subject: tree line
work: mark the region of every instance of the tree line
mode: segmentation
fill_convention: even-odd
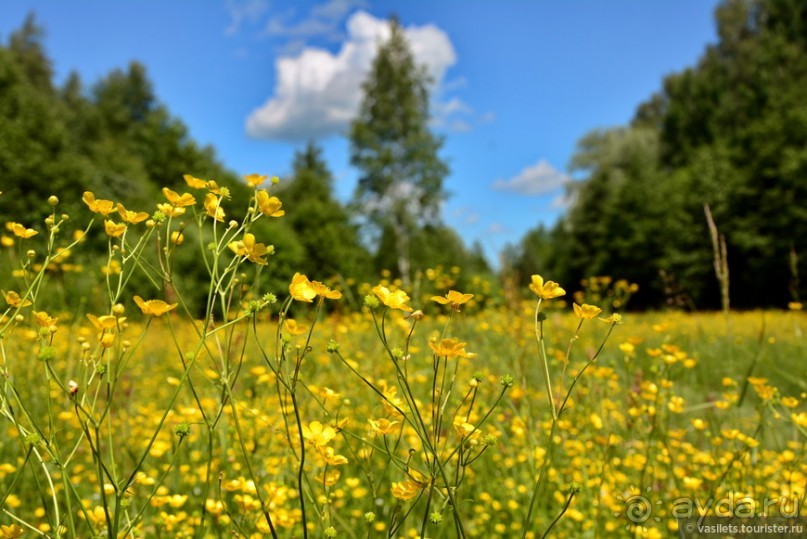
[[[715,255],[704,210],[707,205],[726,244],[731,302],[736,307],[781,306],[804,297],[803,275],[807,245],[807,6],[801,0],[725,0],[715,11],[718,42],[707,47],[697,65],[664,78],[660,90],[638,106],[629,125],[591,131],[580,139],[570,165],[569,209],[554,226],[537,226],[504,252],[500,278],[507,284],[539,272],[572,287],[589,276],[608,275],[639,284],[633,307],[719,308],[721,288],[715,276]],[[349,131],[351,160],[360,175],[353,201],[343,204],[333,196],[333,179],[319,147],[313,141],[296,152],[290,177],[282,179],[278,193],[286,213],[284,219],[262,222],[255,233],[276,246],[271,273],[274,286],[282,286],[295,271],[342,278],[343,284],[376,279],[384,268],[409,285],[427,268],[439,265],[464,268],[455,285],[476,274],[492,275],[479,244],[467,248],[458,234],[441,220],[440,206],[447,196],[442,184],[449,171],[440,154],[443,140],[429,131],[428,78],[414,60],[398,22],[392,19],[390,39],[381,45],[364,84],[361,108]],[[61,208],[77,218],[88,214],[80,199],[84,189],[147,211],[165,186],[181,190],[186,172],[230,188],[233,207],[246,207],[251,192],[237,174],[223,167],[213,149],[193,142],[185,125],[158,101],[144,66],[135,62],[88,86],[74,73],[57,87],[43,43],[43,31],[31,16],[0,48],[0,188],[0,214],[6,220],[40,223],[49,210],[44,201],[53,193],[63,198]],[[198,266],[191,255],[176,266],[190,285],[197,278]],[[91,242],[99,252],[105,248],[102,230]]]
[[[467,248],[458,234],[443,223],[437,210],[445,195],[442,185],[448,169],[438,154],[443,141],[429,132],[427,78],[415,63],[400,28],[394,20],[392,38],[381,47],[364,88],[366,94],[359,118],[352,124],[352,161],[362,173],[355,199],[344,205],[333,194],[333,177],[318,145],[312,141],[295,153],[290,176],[281,180],[274,193],[283,201],[284,219],[261,220],[253,232],[261,239],[275,245],[270,274],[271,287],[283,287],[297,271],[323,278],[338,278],[343,286],[376,279],[384,268],[407,283],[427,268],[459,266],[464,269],[459,281],[490,272],[479,245]],[[68,214],[79,229],[91,216],[81,199],[84,191],[123,203],[128,208],[152,212],[163,187],[185,191],[184,174],[214,180],[231,192],[228,207],[245,209],[252,192],[238,174],[224,167],[211,147],[198,145],[189,135],[187,127],[158,100],[144,65],[133,61],[126,69],[116,69],[88,87],[74,71],[57,87],[44,44],[44,33],[32,14],[0,47],[0,215],[3,221],[17,221],[33,226],[49,215],[48,196],[55,194],[60,197],[60,211]],[[186,291],[205,278],[190,248],[185,256],[178,249],[177,274]],[[106,251],[106,242],[102,228],[87,239],[90,258]],[[390,113],[390,107],[402,106],[398,115]],[[413,218],[426,212],[429,219]]]
[[[800,0],[726,0],[715,11],[718,42],[707,47],[697,65],[665,78],[660,90],[638,106],[630,125],[592,131],[579,140],[570,168],[575,180],[568,194],[573,201],[567,213],[552,227],[536,227],[507,252],[508,266],[524,279],[537,269],[570,284],[591,275],[610,275],[639,283],[640,289],[632,305],[643,307],[674,305],[690,308],[718,308],[721,304],[719,284],[715,276],[715,256],[703,207],[708,204],[720,234],[725,237],[732,307],[783,307],[804,297],[803,275],[807,258],[807,3]]]

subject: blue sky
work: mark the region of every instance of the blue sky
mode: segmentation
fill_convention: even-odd
[[[146,65],[159,100],[187,124],[196,141],[214,146],[222,163],[238,173],[288,174],[294,153],[311,137],[321,144],[335,177],[338,197],[346,201],[352,194],[358,172],[349,165],[349,147],[344,134],[360,97],[358,86],[371,60],[376,41],[386,35],[385,19],[394,12],[405,28],[418,60],[426,65],[435,80],[432,90],[433,129],[447,139],[442,153],[452,171],[445,185],[451,196],[443,209],[444,218],[469,242],[479,239],[494,264],[497,251],[540,223],[552,224],[563,211],[563,183],[568,180],[566,170],[577,141],[590,130],[627,124],[639,103],[659,89],[664,76],[695,64],[707,44],[717,41],[712,15],[718,0],[578,0],[574,1],[478,0],[409,1],[331,0],[293,2],[289,0],[171,0],[109,1],[4,0],[0,6],[0,39],[4,42],[32,10],[46,30],[46,44],[59,82],[73,69],[89,84],[136,59]]]

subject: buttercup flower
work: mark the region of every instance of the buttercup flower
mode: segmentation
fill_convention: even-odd
[[[465,348],[467,344],[452,338],[443,339],[439,342],[431,341],[429,345],[435,355],[450,358],[458,357],[465,358],[472,358],[476,356],[476,354],[466,352]]]
[[[464,294],[451,289],[445,296],[435,296],[431,297],[431,300],[443,305],[449,305],[453,310],[458,311],[460,310],[460,305],[467,303],[473,296],[473,294]]]
[[[20,537],[24,534],[25,530],[17,524],[14,523],[9,525],[0,525],[0,538],[5,539],[15,539]]]
[[[144,301],[140,296],[134,296],[133,298],[135,302],[144,314],[159,317],[177,307],[178,303],[168,305],[165,301],[159,300],[152,300]]]
[[[330,447],[317,448],[320,454],[328,465],[332,466],[343,465],[348,463],[348,459],[344,456],[339,454],[335,454],[334,448]]]
[[[186,212],[185,208],[181,207],[176,207],[168,203],[159,203],[155,206],[157,206],[158,210],[162,213],[167,217],[178,217],[185,214]]]
[[[190,193],[184,193],[181,195],[165,187],[161,190],[163,194],[172,206],[177,207],[193,206],[196,202],[195,198]]]
[[[118,323],[122,323],[125,319],[125,317],[120,318],[110,315],[105,315],[97,317],[87,312],[86,316],[97,330],[100,331],[111,330],[116,328]]]
[[[225,214],[223,208],[221,208],[220,203],[221,201],[219,197],[212,193],[207,193],[204,202],[204,206],[206,211],[208,215],[219,222],[223,222]]]
[[[11,229],[15,236],[25,239],[27,239],[39,233],[31,228],[27,228],[22,225],[18,223],[11,223]]]
[[[414,311],[411,307],[405,304],[411,299],[403,290],[396,290],[395,292],[391,292],[388,288],[381,285],[378,285],[372,289],[374,293],[383,304],[392,309],[397,309],[409,312]]]
[[[311,286],[318,296],[328,299],[340,299],[342,296],[341,292],[331,289],[325,285],[317,281],[311,281]]]
[[[256,193],[256,199],[259,209],[265,216],[272,217],[279,217],[284,215],[285,211],[281,210],[282,202],[277,197],[273,196],[270,197],[267,191],[263,190]]]
[[[243,176],[249,186],[254,188],[258,186],[264,182],[268,177],[267,175],[261,175],[253,173]]]
[[[206,187],[207,181],[199,179],[186,173],[183,177],[189,187],[198,189],[202,189]]]
[[[369,423],[373,431],[377,434],[385,435],[394,434],[398,431],[398,425],[401,424],[397,421],[391,421],[385,418],[381,418],[377,420],[368,419],[368,423]]]
[[[150,216],[145,212],[139,212],[131,211],[126,209],[123,204],[119,203],[118,202],[117,207],[118,212],[121,217],[121,219],[131,224],[137,224],[146,220]]]
[[[262,257],[274,253],[274,246],[271,245],[267,247],[265,244],[256,242],[253,234],[247,232],[242,240],[235,241],[228,244],[228,247],[239,256],[244,256],[254,263],[261,265],[265,265],[269,263]]]
[[[34,320],[39,327],[46,328],[53,326],[58,322],[58,318],[53,317],[49,316],[47,312],[42,311],[38,312],[33,312]]]
[[[334,428],[326,425],[322,425],[319,421],[314,421],[302,426],[303,437],[308,440],[317,447],[325,446],[336,436],[336,432]]]
[[[83,193],[82,199],[92,212],[105,216],[115,210],[113,201],[102,199],[95,199],[94,194],[88,191]]]
[[[579,305],[577,303],[573,303],[574,312],[577,317],[586,320],[590,320],[598,316],[602,312],[601,308],[591,305],[587,304]]]
[[[318,294],[315,288],[306,276],[298,272],[294,275],[289,288],[290,293],[293,299],[297,301],[307,302],[311,302]]]
[[[287,333],[291,335],[298,335],[306,333],[308,330],[308,326],[299,324],[294,320],[288,318],[284,320],[284,328]]]
[[[408,480],[391,484],[391,493],[394,498],[406,501],[411,499],[417,496],[422,486],[421,484],[409,479]]]
[[[122,236],[127,229],[126,225],[122,223],[118,224],[110,220],[105,220],[104,224],[106,233],[111,237],[118,237]]]
[[[529,287],[539,298],[547,300],[565,295],[566,291],[553,281],[544,281],[543,277],[539,275],[532,275],[531,280],[532,281]]]
[[[28,306],[33,303],[27,299],[23,300],[16,291],[12,291],[6,292],[2,291],[3,296],[10,307],[17,308]]]
[[[605,318],[599,318],[600,321],[617,325],[622,324],[623,320],[621,315],[618,313],[612,313],[609,317]]]

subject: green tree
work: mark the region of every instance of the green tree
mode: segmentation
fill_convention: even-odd
[[[322,157],[321,149],[311,141],[304,150],[295,153],[291,181],[281,189],[279,196],[283,202],[286,213],[285,219],[295,231],[304,254],[299,271],[322,278],[337,275],[356,279],[368,277],[369,255],[361,244],[357,227],[351,224],[348,212],[333,196],[333,177]]]
[[[715,10],[719,41],[708,47],[697,65],[666,78],[660,91],[638,107],[631,126],[590,133],[581,140],[570,167],[581,180],[576,186],[572,208],[549,235],[541,231],[525,237],[520,249],[512,249],[513,267],[536,255],[548,263],[553,276],[571,283],[592,274],[606,274],[640,283],[640,293],[631,305],[659,305],[671,289],[699,307],[718,307],[720,298],[712,266],[712,248],[702,207],[708,202],[721,233],[727,238],[732,304],[739,307],[783,305],[801,293],[795,274],[806,272],[805,257],[792,257],[807,251],[807,187],[807,43],[807,4],[798,0],[726,0]]]
[[[448,168],[438,155],[443,141],[431,133],[428,126],[429,112],[428,79],[424,70],[417,66],[399,23],[393,18],[390,22],[390,38],[380,46],[363,87],[364,95],[358,116],[350,127],[351,163],[361,172],[355,196],[356,202],[378,231],[392,233],[398,273],[405,283],[409,283],[412,275],[411,239],[424,224],[439,222],[440,203],[444,200],[443,179],[448,173]]]

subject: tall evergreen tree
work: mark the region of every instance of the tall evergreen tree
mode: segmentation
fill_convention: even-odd
[[[424,70],[417,66],[399,23],[393,18],[390,22],[390,38],[379,49],[363,87],[364,96],[358,116],[350,128],[351,162],[360,169],[361,174],[355,196],[356,202],[378,231],[385,230],[393,235],[398,273],[405,283],[409,282],[412,275],[411,239],[425,223],[436,223],[439,219],[440,204],[444,199],[443,181],[449,170],[438,154],[443,141],[429,131],[429,112],[428,79]]]
[[[322,157],[321,149],[311,141],[305,149],[295,154],[292,178],[280,193],[286,212],[285,218],[298,235],[298,242],[305,252],[299,271],[323,278],[338,275],[355,278],[366,277],[369,255],[361,244],[357,228],[351,224],[347,210],[333,197],[333,177]]]

